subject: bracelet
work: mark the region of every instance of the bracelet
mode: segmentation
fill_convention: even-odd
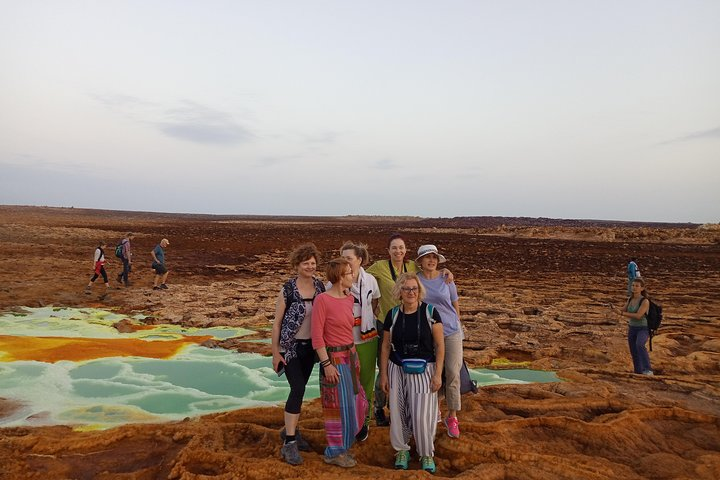
[[[325,361],[320,362],[320,366],[324,368],[325,367],[331,364],[331,361],[329,359],[323,360]]]

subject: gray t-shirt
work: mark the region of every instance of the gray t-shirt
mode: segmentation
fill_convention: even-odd
[[[444,336],[448,336],[457,332],[461,329],[457,313],[451,302],[458,301],[458,295],[456,286],[454,282],[447,284],[442,274],[434,279],[428,279],[419,274],[418,277],[422,283],[426,290],[426,295],[423,301],[434,306],[440,314],[442,320]]]

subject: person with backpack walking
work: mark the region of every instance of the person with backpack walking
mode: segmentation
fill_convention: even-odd
[[[641,278],[635,278],[631,286],[632,293],[621,310],[611,304],[610,307],[613,312],[623,317],[628,319],[628,343],[633,363],[634,373],[646,375],[653,375],[651,368],[649,354],[645,345],[648,341],[650,333],[648,327],[648,321],[647,316],[650,306],[650,302],[645,287],[645,281]]]
[[[290,264],[297,271],[297,276],[285,282],[276,300],[275,313],[271,341],[273,369],[281,376],[284,371],[290,390],[285,404],[284,415],[284,427],[280,437],[284,440],[280,456],[291,465],[303,464],[303,460],[299,451],[313,451],[306,440],[301,437],[298,425],[306,386],[315,365],[315,352],[312,345],[312,336],[311,321],[314,302],[317,296],[325,291],[324,283],[315,277],[320,253],[314,244],[309,243],[296,247],[290,256]]]
[[[150,252],[153,260],[151,267],[155,272],[153,287],[154,290],[168,289],[166,282],[168,271],[165,264],[165,248],[169,245],[169,241],[164,237],[159,244]]]
[[[424,302],[425,290],[416,273],[405,273],[400,275],[392,292],[393,297],[401,303],[387,313],[383,323],[385,331],[381,351],[380,386],[388,396],[390,411],[390,438],[392,446],[396,451],[395,468],[406,470],[410,459],[410,437],[414,438],[422,469],[435,474],[436,468],[434,460],[434,439],[437,428],[438,404],[438,391],[441,387],[443,366],[445,355],[445,344],[441,317],[436,308]]]
[[[641,275],[634,256],[632,259],[631,257],[627,266],[627,272],[628,282],[627,289],[628,297],[632,295],[632,284],[635,279],[641,277]]]
[[[125,287],[130,287],[129,274],[131,271],[132,260],[131,241],[134,237],[133,233],[128,233],[116,247],[115,255],[123,262],[123,270],[117,277],[117,281],[123,283]]]
[[[85,294],[91,294],[93,284],[99,276],[103,277],[104,282],[107,292],[110,287],[107,274],[104,265],[106,264],[106,260],[104,250],[107,246],[106,242],[99,242],[94,254],[93,266],[94,270],[94,274],[85,289]]]
[[[353,310],[354,297],[346,292],[352,287],[353,277],[352,269],[348,261],[342,258],[336,258],[329,262],[326,269],[326,279],[332,283],[332,287],[317,297],[313,306],[312,319],[312,343],[320,361],[320,374],[319,379],[326,438],[328,445],[325,450],[323,459],[326,463],[346,468],[354,467],[357,463],[348,451],[363,430],[368,404],[360,379],[360,366],[354,341],[353,330],[354,321]]]
[[[460,373],[463,366],[463,342],[464,336],[461,324],[457,289],[454,282],[446,283],[438,269],[439,265],[446,262],[446,258],[440,253],[435,245],[422,245],[418,250],[418,255],[415,261],[420,267],[421,271],[418,277],[426,292],[425,301],[435,307],[439,312],[441,317],[444,336],[444,374],[445,380],[444,395],[448,410],[448,414],[443,421],[447,429],[448,436],[452,438],[459,438],[460,434],[457,412],[461,409],[461,382]]]

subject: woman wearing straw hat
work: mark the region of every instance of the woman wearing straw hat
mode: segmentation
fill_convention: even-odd
[[[438,269],[438,265],[446,262],[446,258],[440,253],[435,245],[428,244],[419,247],[416,262],[422,271],[417,276],[427,292],[425,300],[439,311],[442,321],[444,337],[445,355],[444,367],[445,381],[444,393],[449,415],[443,420],[449,436],[457,439],[460,435],[457,413],[461,408],[460,373],[463,362],[463,347],[462,342],[464,337],[460,320],[457,288],[453,282],[447,283]]]

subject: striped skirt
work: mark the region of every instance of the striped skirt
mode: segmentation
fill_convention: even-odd
[[[434,439],[437,428],[438,404],[438,393],[431,390],[431,379],[435,371],[436,363],[428,363],[425,372],[421,374],[410,374],[404,373],[403,368],[390,361],[388,367],[389,393],[388,398],[391,419],[390,430],[391,444],[396,451],[405,450],[410,450],[409,442],[411,437],[415,438],[416,449],[419,456],[434,456]]]
[[[320,389],[326,435],[328,445],[325,451],[326,457],[334,457],[349,450],[355,440],[355,436],[363,426],[368,407],[368,403],[363,389],[360,383],[360,370],[358,358],[354,345],[338,351],[334,349],[343,347],[328,347],[328,356],[339,372],[339,382],[335,384],[327,382],[321,368],[320,377]]]

